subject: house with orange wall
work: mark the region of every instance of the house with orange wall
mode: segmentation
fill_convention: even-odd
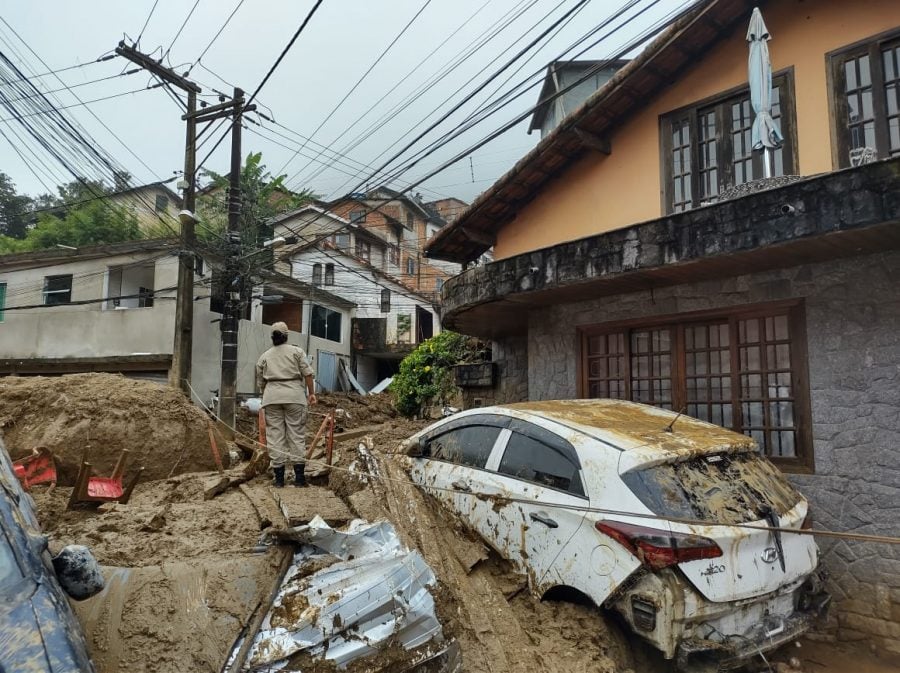
[[[565,398],[623,398],[677,410],[753,436],[761,448],[810,499],[816,528],[896,536],[900,533],[900,275],[900,4],[893,0],[786,0],[752,3],[741,0],[709,0],[690,7],[427,245],[426,255],[467,265],[493,245],[495,262],[467,269],[443,286],[444,326],[493,341],[494,384],[466,391],[467,404]],[[879,648],[900,653],[900,546],[824,538],[819,541],[835,601],[828,627],[839,639],[870,639]],[[746,33],[753,4],[760,6],[769,30],[776,118],[786,140],[768,156],[773,177],[764,177],[763,154],[751,148]]]

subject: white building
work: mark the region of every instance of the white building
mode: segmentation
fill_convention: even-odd
[[[171,366],[175,325],[175,291],[178,269],[178,243],[168,240],[150,240],[87,247],[76,250],[57,249],[0,256],[0,374],[55,374],[94,371],[116,372],[166,381]],[[286,297],[283,305],[262,307],[256,301],[239,324],[238,395],[255,393],[254,366],[260,354],[271,345],[268,323],[282,319],[294,310],[300,314],[289,336],[290,342],[303,346],[311,356],[321,384],[327,388],[335,385],[336,358],[349,359],[351,301],[272,272],[253,294],[276,293]],[[205,403],[218,388],[221,357],[220,310],[210,292],[210,267],[198,262],[194,304],[192,369],[191,386]],[[341,325],[339,341],[319,336],[319,329],[310,315],[322,310],[317,305],[340,316]]]
[[[351,332],[352,356],[352,369],[362,387],[369,389],[386,377],[395,373],[399,363],[418,343],[441,331],[438,309],[429,298],[417,293],[393,275],[399,270],[398,260],[391,257],[391,246],[373,231],[319,208],[309,206],[279,217],[274,224],[276,236],[298,235],[302,239],[295,245],[280,251],[278,269],[295,279],[339,296],[354,304]]]

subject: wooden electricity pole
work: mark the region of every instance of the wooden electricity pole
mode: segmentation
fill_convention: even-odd
[[[242,166],[241,143],[242,117],[244,101],[242,90],[235,87],[232,100],[233,106],[231,132],[232,136],[230,178],[228,197],[228,215],[225,269],[226,302],[221,327],[222,344],[219,401],[219,418],[229,428],[235,428],[237,360],[238,356],[238,335],[241,301],[243,293],[239,269],[239,259],[241,251],[240,223],[242,208],[240,179]]]
[[[195,242],[194,221],[188,218],[181,225],[181,239],[182,249],[179,259],[177,286],[173,357],[169,375],[169,383],[174,387],[179,387],[190,397],[190,389],[193,327],[193,296],[195,256],[192,252]],[[182,117],[186,122],[183,201],[183,208],[193,213],[195,209],[196,127],[197,94],[203,91],[199,86],[148,56],[123,42],[115,49],[116,53],[135,63],[167,83],[187,92],[187,113]]]

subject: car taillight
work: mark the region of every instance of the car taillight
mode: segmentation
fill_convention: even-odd
[[[646,567],[656,570],[680,563],[702,559],[721,557],[724,553],[713,540],[692,534],[668,531],[615,521],[601,520],[594,525],[598,531],[614,539],[636,556]]]

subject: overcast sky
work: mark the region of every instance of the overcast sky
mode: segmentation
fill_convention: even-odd
[[[345,0],[326,0],[257,98],[263,111],[281,126],[251,116],[263,125],[244,134],[243,151],[261,151],[269,171],[287,173],[291,188],[306,187],[331,198],[356,186],[429,124],[463,100],[463,107],[416,146],[420,148],[455,127],[509,76],[513,76],[501,91],[534,75],[595,26],[614,15],[618,17],[592,41],[638,11],[647,10],[580,58],[612,57],[638,35],[689,3],[682,0],[590,0],[571,20],[529,52],[478,96],[471,92],[537,34],[578,4],[578,0]],[[123,36],[136,40],[155,0],[46,0],[31,2],[6,0],[2,16],[51,70],[87,63],[91,64],[58,74],[67,86],[87,83],[74,90],[83,102],[131,91],[136,93],[90,104],[90,108],[128,146],[127,150],[81,106],[66,110],[141,183],[170,178],[183,166],[184,126],[175,102],[161,89],[143,90],[152,81],[144,72],[90,83],[134,67],[121,58],[101,63],[89,63],[112,50]],[[212,89],[231,92],[227,82],[253,92],[314,4],[312,0],[246,0],[190,75],[216,103]],[[200,0],[178,39],[172,42],[196,0],[159,0],[139,41],[142,51],[168,52],[166,59],[181,73],[192,66],[237,4],[239,0]],[[527,134],[527,120],[416,188],[427,200],[453,195],[470,202],[539,140],[539,133]],[[538,100],[539,84],[505,108],[402,175],[392,186],[403,188],[529,109]],[[406,100],[498,22],[518,11],[520,17],[413,103]],[[0,170],[10,175],[21,192],[36,194],[47,190],[0,137]],[[21,68],[33,73],[47,72],[38,59],[0,22],[0,49]],[[226,140],[205,165],[217,172],[228,172],[228,144]],[[395,38],[396,43],[342,104],[338,104]],[[52,75],[33,80],[46,92],[64,85]],[[322,148],[318,142],[347,155],[338,162],[330,152],[311,162]],[[55,93],[62,106],[78,102],[70,92]],[[290,158],[303,142],[301,136],[313,138],[300,155]],[[398,40],[399,33],[421,9],[419,16]],[[388,121],[380,129],[363,133],[384,118]],[[59,181],[72,179],[57,164]],[[200,148],[200,158],[206,155],[211,143]],[[150,167],[145,168],[129,150]]]

